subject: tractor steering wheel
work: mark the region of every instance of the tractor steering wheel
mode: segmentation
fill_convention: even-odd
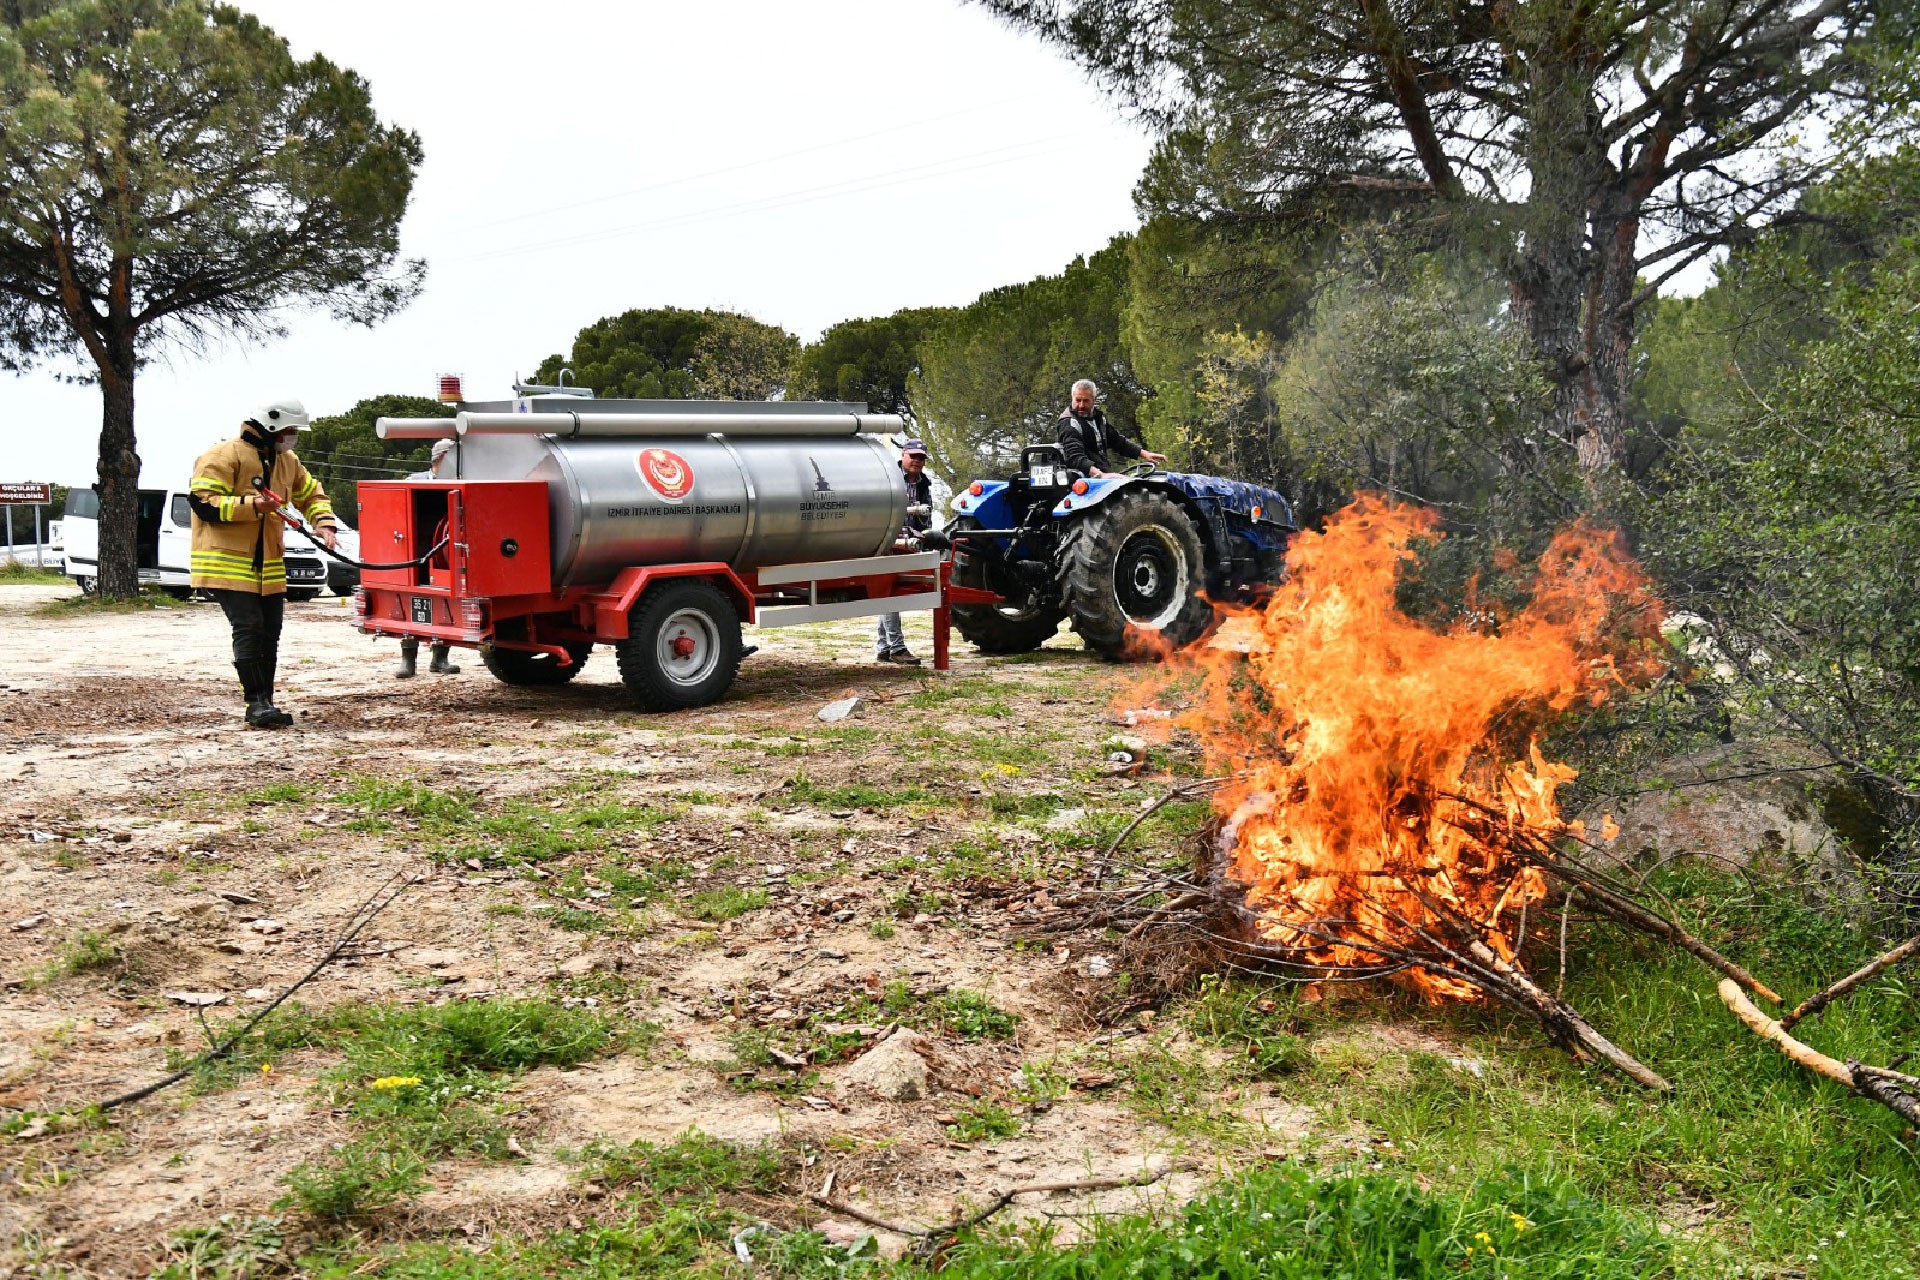
[[[1145,461],[1135,461],[1120,471],[1120,475],[1130,478],[1138,478],[1152,475],[1159,470],[1158,464]]]

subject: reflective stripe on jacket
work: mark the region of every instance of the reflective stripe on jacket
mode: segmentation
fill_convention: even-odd
[[[285,592],[284,524],[279,515],[258,513],[244,501],[255,489],[253,481],[264,474],[261,445],[251,431],[211,448],[196,461],[188,490],[194,498],[190,558],[191,586],[201,588],[245,591],[266,595]],[[270,441],[264,445],[273,461],[266,487],[292,503],[316,529],[338,524],[324,491],[293,452],[272,454]]]

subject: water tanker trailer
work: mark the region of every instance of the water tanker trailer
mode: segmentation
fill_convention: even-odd
[[[935,667],[947,666],[947,570],[938,551],[919,551],[903,536],[908,502],[894,453],[874,433],[903,430],[899,416],[870,414],[858,404],[601,400],[572,388],[517,387],[513,401],[456,404],[447,418],[378,420],[382,438],[454,439],[447,478],[361,483],[361,552],[368,560],[408,566],[363,570],[355,625],[368,634],[436,640],[478,648],[489,671],[508,685],[553,687],[574,679],[598,644],[613,646],[623,682],[639,706],[661,712],[718,701],[732,684],[743,653],[740,625],[778,626],[923,609],[935,610]]]

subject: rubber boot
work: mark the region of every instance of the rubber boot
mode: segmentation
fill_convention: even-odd
[[[400,666],[395,672],[395,678],[414,678],[417,673],[418,640],[408,638],[401,641],[400,654]]]
[[[282,727],[277,718],[277,711],[263,691],[265,687],[265,672],[262,664],[255,662],[236,662],[235,666],[246,702],[245,721],[250,728],[273,729]]]
[[[277,652],[263,659],[264,686],[262,692],[267,708],[274,720],[273,727],[280,728],[292,726],[295,720],[290,714],[277,707],[274,702],[274,688],[277,671]]]
[[[437,644],[431,647],[430,673],[441,675],[459,674],[460,668],[449,661],[449,645]]]

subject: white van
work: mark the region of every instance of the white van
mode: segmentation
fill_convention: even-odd
[[[139,490],[137,546],[139,581],[144,585],[155,585],[182,599],[191,594],[190,573],[191,510],[187,491]],[[76,486],[69,491],[61,529],[64,546],[64,570],[89,595],[96,589],[98,573],[98,494],[90,487]],[[289,544],[285,554],[288,599],[295,601],[312,600],[327,584],[327,568],[318,552]]]

